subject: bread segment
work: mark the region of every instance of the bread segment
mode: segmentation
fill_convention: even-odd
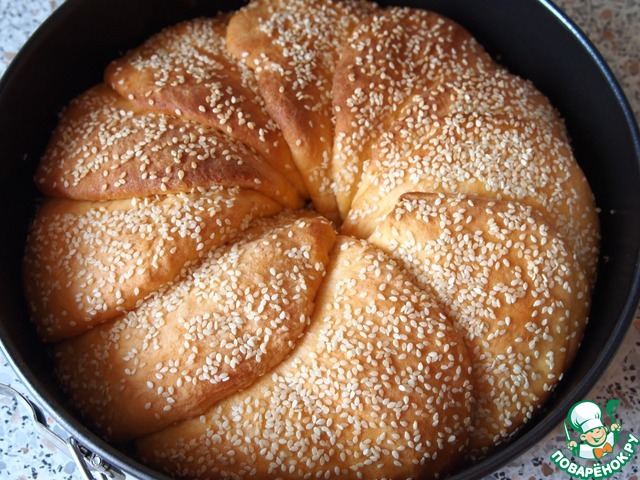
[[[208,188],[212,186],[241,187],[261,192],[286,207],[295,208],[301,206],[301,199],[291,184],[268,165],[265,160],[249,148],[216,130],[191,121],[138,109],[135,104],[119,96],[105,84],[99,84],[77,97],[63,113],[36,173],[36,182],[41,191],[51,196],[81,200],[102,201],[191,191],[195,188]]]
[[[24,268],[25,287],[30,300],[30,311],[41,338],[50,343],[75,336],[136,307],[143,298],[167,284],[179,279],[187,268],[196,264],[213,249],[237,237],[256,218],[273,215],[281,210],[280,206],[258,193],[239,189],[210,188],[180,194],[103,202],[84,202],[61,199],[49,199],[39,208],[28,238]]]
[[[109,65],[105,73],[105,81],[121,95],[147,111],[160,112],[192,120],[217,129],[236,141],[240,141],[262,155],[275,171],[287,178],[300,194],[307,195],[300,175],[291,159],[291,154],[276,123],[271,119],[265,110],[264,102],[258,93],[253,74],[229,54],[225,46],[225,39],[228,16],[221,15],[214,18],[195,19],[172,26],[153,36],[145,43]]]
[[[336,244],[308,331],[291,356],[250,388],[223,401],[202,415],[138,441],[138,450],[152,465],[186,478],[341,478],[431,478],[452,468],[460,460],[467,441],[472,402],[472,383],[468,354],[457,332],[428,295],[415,286],[397,264],[379,250],[362,241],[341,237]]]
[[[471,357],[476,404],[470,452],[477,455],[500,443],[531,417],[538,407],[546,400],[575,355],[586,321],[589,305],[589,280],[570,247],[546,220],[530,207],[458,194],[453,195],[413,193],[402,196],[394,209],[378,226],[369,240],[403,264],[418,284],[435,294],[446,315],[452,319],[464,337]]]
[[[377,140],[391,125],[397,114],[413,95],[425,93],[436,84],[447,79],[494,69],[495,64],[468,32],[454,22],[435,13],[416,9],[391,7],[372,15],[355,29],[351,36],[346,37],[340,60],[336,68],[333,84],[333,99],[336,118],[336,128],[332,163],[335,179],[335,188],[339,209],[343,219],[347,216],[363,170],[370,158]]]
[[[395,206],[402,193],[417,192],[462,193],[492,199],[513,201],[533,207],[546,217],[573,249],[588,275],[594,277],[598,255],[599,234],[598,219],[594,198],[583,172],[574,158],[563,122],[545,97],[531,84],[501,69],[486,73],[460,76],[441,83],[420,95],[415,95],[398,111],[392,125],[378,139],[370,161],[366,165],[354,200],[343,225],[343,232],[365,239]]]
[[[326,220],[313,216],[297,218],[283,216],[267,220],[248,231],[239,242],[209,252],[200,264],[190,268],[182,280],[167,285],[144,301],[136,310],[79,337],[56,345],[54,349],[56,368],[63,386],[78,409],[104,435],[115,441],[130,440],[159,430],[173,423],[202,413],[215,402],[252,383],[281,362],[292,349],[307,326],[335,237],[334,229]]]
[[[333,74],[345,39],[376,7],[371,3],[362,1],[318,0],[262,0],[253,2],[232,16],[227,32],[227,46],[232,54],[255,72],[260,92],[266,103],[266,109],[281,129],[317,210],[328,217],[337,218],[337,207],[332,189],[331,157],[334,127],[332,101]]]

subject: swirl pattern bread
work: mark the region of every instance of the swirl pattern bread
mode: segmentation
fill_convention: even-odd
[[[63,111],[34,178],[43,196],[24,251],[24,286],[32,318],[40,337],[50,345],[57,377],[70,402],[95,430],[115,444],[130,443],[142,461],[177,478],[427,478],[443,476],[507,440],[543,405],[575,357],[587,319],[598,257],[599,227],[593,194],[573,154],[564,123],[547,98],[530,83],[501,67],[463,27],[436,13],[400,7],[381,8],[362,0],[254,0],[238,12],[186,21],[161,31],[105,68],[104,81],[81,94]]]

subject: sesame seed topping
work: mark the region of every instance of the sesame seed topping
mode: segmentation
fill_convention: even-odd
[[[189,20],[165,29],[108,66],[103,82],[75,98],[63,112],[36,173],[35,183],[45,196],[28,236],[24,265],[29,310],[42,339],[51,344],[59,380],[72,403],[99,433],[112,442],[133,440],[140,456],[153,467],[180,478],[416,478],[425,474],[447,475],[464,460],[475,460],[512,435],[546,401],[576,353],[586,321],[598,254],[598,219],[592,193],[572,153],[565,126],[557,111],[533,85],[501,68],[463,27],[433,12],[399,7],[380,8],[366,0],[253,0],[235,13]]]
[[[25,263],[28,279],[27,292],[38,292],[30,310],[42,336],[50,341],[74,336],[116,316],[120,312],[133,309],[140,300],[166,283],[180,277],[184,266],[196,261],[203,253],[236,237],[255,218],[276,213],[280,208],[262,195],[248,190],[214,188],[193,193],[144,198],[136,201],[124,200],[96,203],[56,199],[45,202],[31,227]],[[56,314],[61,309],[68,312],[64,319]],[[173,255],[177,250],[181,252],[180,256]]]
[[[145,107],[153,107],[157,112],[184,117],[218,130],[251,147],[264,157],[272,168],[286,178],[303,195],[305,190],[297,170],[293,166],[289,150],[276,123],[269,117],[258,91],[255,78],[243,64],[235,60],[226,49],[226,34],[228,15],[212,18],[200,18],[184,22],[168,28],[153,36],[146,42],[109,66],[105,74],[106,82],[125,98],[130,93],[135,95],[137,103],[145,103],[137,99],[148,98],[149,102]],[[260,129],[247,128],[246,121],[249,117]]]
[[[571,336],[584,328],[588,303],[576,301],[574,290],[588,292],[589,284],[577,257],[566,243],[534,209],[519,204],[457,195],[413,193],[403,195],[389,217],[378,225],[369,240],[390,254],[404,265],[419,285],[434,291],[446,315],[454,321],[463,334],[471,356],[477,404],[474,410],[474,429],[471,440],[471,450],[477,454],[504,440],[528,418],[529,411],[546,398],[549,390],[545,378],[554,378],[565,369],[573,354],[562,350],[568,347],[576,349]],[[467,219],[459,230],[450,228],[463,218]],[[572,319],[581,319],[577,326]]]
[[[290,148],[295,162],[300,172],[316,209],[330,218],[337,218],[337,206],[329,179],[331,166],[328,160],[331,154],[334,123],[332,108],[332,91],[333,73],[340,54],[344,38],[375,8],[373,4],[364,1],[338,2],[310,2],[302,0],[290,0],[285,3],[269,2],[253,2],[232,17],[227,32],[227,44],[232,54],[254,71],[259,81],[259,90]]]
[[[208,252],[199,263],[187,269],[183,278],[168,284],[144,299],[136,309],[75,339],[68,340],[54,347],[61,381],[78,407],[99,427],[109,426],[109,438],[121,441],[156,431],[176,421],[192,416],[194,407],[202,412],[218,400],[248,385],[278,364],[291,350],[309,322],[313,303],[335,235],[331,224],[318,216],[300,219],[283,216],[260,221],[237,242]],[[290,228],[298,229],[296,237],[291,239],[286,235]],[[180,349],[175,346],[176,338],[182,339]],[[318,262],[324,267],[317,272]],[[153,383],[147,379],[155,375]]]
[[[188,421],[137,442],[143,454],[161,465],[171,456],[180,455],[183,474],[192,475],[199,471],[217,472],[223,475],[248,475],[254,467],[266,472],[276,473],[285,457],[289,466],[294,458],[304,472],[313,471],[320,477],[333,478],[356,472],[366,478],[381,475],[388,478],[400,466],[408,477],[416,475],[423,467],[449,455],[465,443],[470,421],[470,368],[463,343],[430,297],[412,283],[395,262],[365,242],[340,237],[309,328],[291,357],[240,395],[224,400],[197,419]],[[401,298],[402,312],[399,316],[389,312],[389,307],[398,303],[377,296],[381,283]],[[423,365],[420,360],[428,352],[439,357],[439,362]],[[423,437],[443,439],[433,443],[423,441]],[[421,462],[402,462],[407,458],[422,458]],[[410,393],[400,387],[411,385]],[[250,437],[252,442],[235,442]],[[442,333],[438,341],[435,332]]]

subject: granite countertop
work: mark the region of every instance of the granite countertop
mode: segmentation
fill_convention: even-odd
[[[637,119],[640,118],[640,0],[558,0],[557,3],[589,37],[603,55],[624,89]],[[73,462],[65,455],[56,450],[53,444],[40,438],[22,410],[17,408],[13,400],[0,395],[0,478],[25,479],[35,478],[56,480],[81,478]],[[587,397],[604,406],[611,397],[622,400],[616,416],[623,426],[624,439],[630,432],[640,438],[640,385],[638,374],[640,366],[640,309],[619,351],[606,373]],[[0,0],[0,76],[31,33],[61,4],[63,0]],[[558,426],[545,440],[503,468],[486,478],[522,480],[569,479],[569,475],[561,471],[549,459],[551,453],[566,444],[562,424]],[[12,386],[22,392],[26,391],[0,352],[0,382]],[[609,478],[616,480],[638,480],[640,476],[640,453],[617,474]],[[53,429],[59,431],[59,427],[49,418]]]

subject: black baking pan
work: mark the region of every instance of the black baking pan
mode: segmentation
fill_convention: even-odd
[[[529,79],[548,96],[566,120],[577,159],[588,178],[601,211],[602,243],[598,277],[589,324],[576,360],[542,410],[509,441],[484,460],[466,466],[454,478],[483,478],[543,439],[563,419],[572,404],[584,398],[611,362],[632,320],[640,293],[639,253],[640,241],[640,138],[635,120],[623,93],[601,56],[575,25],[550,2],[539,0],[427,0],[396,3],[438,11],[464,25],[496,59],[515,73]],[[126,476],[140,479],[165,478],[133,460],[123,448],[112,447],[84,426],[75,411],[68,406],[53,377],[52,366],[28,318],[21,282],[21,260],[26,236],[38,199],[33,183],[33,173],[62,107],[73,97],[100,81],[106,64],[163,27],[188,18],[234,9],[243,3],[206,0],[66,0],[36,32],[13,61],[0,82],[0,195],[3,219],[0,240],[0,338],[4,352],[29,391],[30,399],[54,418],[79,443]]]

